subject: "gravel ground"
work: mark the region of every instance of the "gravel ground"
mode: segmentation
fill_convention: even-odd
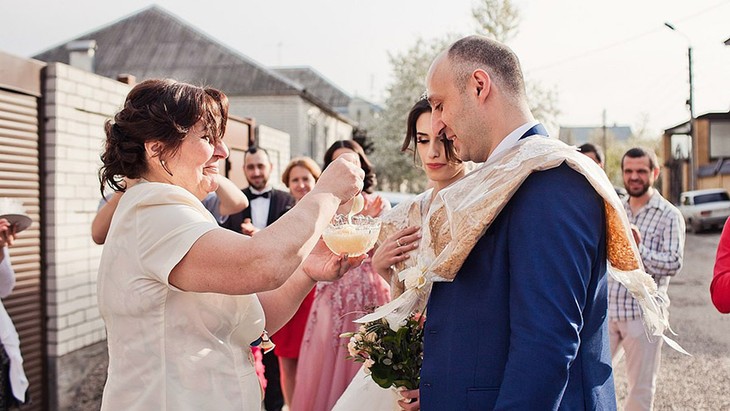
[[[71,407],[73,411],[98,411],[101,407],[101,402],[103,387],[106,381],[106,374],[108,361],[103,361],[94,366],[84,383],[78,387],[75,397],[75,405]]]
[[[676,352],[665,344],[662,350],[662,359],[655,402],[655,410],[730,410],[730,316],[718,313],[710,301],[709,286],[711,280],[715,254],[720,232],[696,234],[688,233],[685,246],[685,257],[683,269],[670,283],[669,292],[671,302],[670,313],[670,322],[677,335],[674,339],[693,355],[687,356]],[[626,394],[626,383],[623,360],[615,369],[616,386],[620,409]]]

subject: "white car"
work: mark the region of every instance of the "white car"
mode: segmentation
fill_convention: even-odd
[[[730,215],[730,196],[725,189],[703,189],[699,190],[689,191],[681,193],[680,200],[679,209],[685,220],[687,227],[692,229],[696,233],[710,227],[722,227]]]

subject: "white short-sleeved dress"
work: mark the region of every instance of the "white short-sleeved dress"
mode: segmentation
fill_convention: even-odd
[[[162,183],[142,182],[129,189],[121,199],[113,218],[100,263],[98,283],[98,295],[100,310],[106,325],[110,361],[101,410],[260,410],[262,392],[255,371],[250,345],[261,336],[265,322],[263,310],[256,295],[233,296],[211,293],[182,292],[167,282],[170,272],[202,235],[218,227],[213,217],[191,193],[177,186]],[[241,273],[241,280],[245,282],[245,273]]]

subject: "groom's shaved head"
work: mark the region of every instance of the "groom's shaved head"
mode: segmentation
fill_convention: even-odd
[[[451,45],[447,52],[448,57],[457,87],[462,91],[465,89],[469,76],[477,69],[485,70],[496,84],[500,85],[502,90],[515,97],[522,97],[526,95],[524,81],[519,61],[516,55],[507,46],[486,37],[474,35],[460,39]]]

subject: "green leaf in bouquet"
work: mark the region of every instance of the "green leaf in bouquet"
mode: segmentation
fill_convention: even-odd
[[[366,362],[370,364],[369,370],[371,378],[381,387],[388,388],[393,386],[414,389],[419,386],[423,347],[423,313],[411,315],[403,326],[394,331],[390,327],[385,319],[376,320],[362,325],[357,332],[352,334],[354,341],[352,349],[358,351],[358,355],[347,357],[359,362]]]
[[[374,382],[383,388],[389,388],[393,385],[394,381],[393,377],[390,373],[386,373],[379,371],[372,372],[375,367],[371,368],[371,376]]]

